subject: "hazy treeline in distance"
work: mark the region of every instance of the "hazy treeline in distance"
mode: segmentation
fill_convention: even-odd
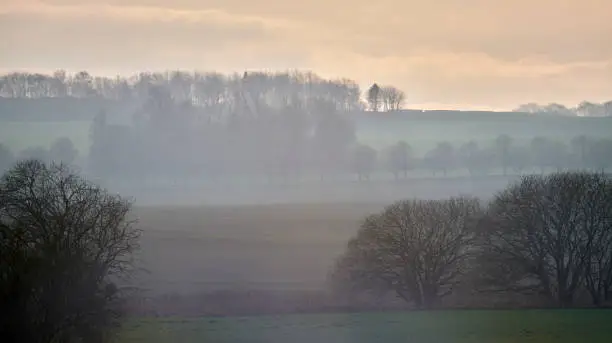
[[[526,173],[573,169],[607,170],[612,162],[609,134],[612,124],[609,117],[577,117],[522,113],[401,110],[407,95],[395,87],[375,84],[363,91],[356,82],[347,79],[329,80],[310,72],[248,72],[243,74],[193,73],[181,72],[141,73],[129,78],[98,77],[82,72],[71,75],[59,71],[52,75],[13,73],[2,78],[0,105],[0,168],[6,169],[14,160],[32,158],[44,161],[60,161],[77,166],[89,178],[113,190],[156,203],[192,199],[181,192],[203,188],[224,188],[214,193],[192,195],[195,202],[205,196],[209,202],[265,202],[271,185],[294,187],[277,191],[274,202],[301,200],[310,202],[333,197],[344,201],[371,200],[353,190],[362,190],[367,195],[374,188],[380,190],[380,201],[397,200],[402,194],[386,196],[400,189],[376,181],[409,180],[435,177],[462,178],[453,185],[458,192],[480,191],[482,196],[504,186],[509,178]],[[445,196],[452,193],[437,186],[435,191],[414,191],[413,195]],[[336,192],[329,188],[330,183],[343,189]],[[361,181],[361,186],[348,185],[349,181]]]
[[[372,100],[372,87],[363,93],[355,82],[348,80],[325,80],[312,73],[252,73],[243,75],[195,74],[178,72],[158,73],[142,73],[130,79],[95,77],[83,72],[73,75],[57,72],[52,76],[25,74],[10,74],[3,77],[2,90],[3,96],[31,101],[42,98],[101,98],[116,100],[136,99],[127,110],[99,105],[89,110],[89,147],[74,147],[67,136],[49,147],[35,146],[11,154],[19,158],[33,157],[45,160],[63,160],[71,164],[81,153],[83,167],[90,174],[107,180],[124,179],[131,183],[151,179],[189,180],[205,175],[209,180],[230,175],[256,175],[266,179],[295,180],[305,176],[322,179],[335,174],[353,174],[357,179],[366,180],[376,171],[390,172],[398,177],[413,169],[442,174],[459,169],[469,169],[470,174],[487,175],[494,169],[518,173],[526,169],[563,169],[573,167],[605,169],[611,159],[606,153],[610,142],[599,137],[584,137],[580,134],[568,138],[565,132],[557,132],[558,138],[540,134],[526,139],[517,131],[518,139],[509,130],[519,129],[515,124],[499,122],[508,128],[485,142],[467,138],[463,141],[444,141],[445,132],[456,124],[444,125],[452,116],[431,119],[440,122],[440,132],[430,135],[440,137],[422,150],[418,135],[397,138],[393,145],[372,147],[359,138],[360,117],[377,115],[362,110],[399,109],[398,94],[404,94],[394,87],[381,87]],[[3,159],[8,160],[10,147],[4,146]],[[517,113],[529,126],[529,119]]]
[[[199,105],[209,105],[217,103],[227,103],[228,89],[236,88],[242,82],[239,74],[228,75],[212,72],[187,72],[183,71],[151,72],[143,72],[127,77],[95,76],[86,71],[70,74],[63,70],[57,70],[51,75],[23,72],[14,72],[0,76],[0,97],[9,98],[60,98],[69,97],[78,98],[101,97],[107,99],[122,100],[146,96],[149,88],[152,84],[166,87],[170,92],[172,97],[180,101],[188,100]],[[283,73],[267,73],[257,72],[250,76],[259,87],[289,90],[294,87],[306,86],[317,93],[337,96],[344,93],[346,109],[371,108],[372,103],[369,98],[360,102],[361,93],[357,84],[350,79],[325,80],[311,72],[294,71]],[[513,110],[516,112],[599,117],[612,115],[612,100],[599,103],[584,101],[574,107],[569,107],[556,103],[542,105],[535,103],[522,104]],[[396,110],[402,107],[405,96],[403,92],[392,86],[382,86],[380,90],[380,96],[387,99],[379,103],[381,110]]]

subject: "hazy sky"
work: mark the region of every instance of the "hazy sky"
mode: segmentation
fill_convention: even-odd
[[[62,68],[72,71],[83,69],[106,74],[129,74],[141,70],[192,69],[230,72],[251,69],[308,69],[328,77],[342,76],[354,79],[363,85],[374,82],[395,84],[407,92],[409,104],[413,106],[474,108],[478,107],[507,108],[529,101],[574,104],[582,100],[602,101],[612,99],[612,0],[311,0],[307,1],[273,0],[0,0],[0,69],[46,71]]]

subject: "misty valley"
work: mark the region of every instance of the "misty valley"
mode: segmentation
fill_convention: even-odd
[[[528,104],[509,112],[405,109],[406,93],[394,86],[373,84],[365,90],[349,79],[326,79],[310,72],[248,72],[236,74],[173,72],[149,73],[114,78],[59,71],[53,74],[15,73],[0,76],[0,309],[0,340],[8,342],[463,342],[609,342],[612,337],[612,231],[612,104],[582,103],[574,107]]]

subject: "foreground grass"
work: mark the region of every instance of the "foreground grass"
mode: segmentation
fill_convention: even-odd
[[[475,311],[453,311],[396,313],[297,315],[279,316],[186,319],[180,318],[134,319],[127,323],[117,343],[164,342],[236,342],[349,343],[357,342],[454,343],[507,343],[528,342],[547,343],[582,342],[597,343],[612,342],[612,310],[527,310],[505,311]]]

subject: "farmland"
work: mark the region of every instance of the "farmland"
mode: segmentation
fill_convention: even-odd
[[[462,194],[472,194],[486,199],[514,178],[497,176],[484,178],[437,178],[406,180],[399,182],[376,182],[370,183],[348,182],[335,185],[317,183],[298,187],[265,187],[242,189],[223,188],[209,189],[184,189],[142,193],[135,197],[138,206],[134,211],[139,227],[143,229],[141,260],[150,273],[143,275],[147,288],[168,292],[194,292],[231,286],[262,288],[320,288],[330,266],[359,226],[364,216],[378,211],[393,201],[409,198],[424,198],[435,199]],[[145,206],[146,202],[157,205]]]
[[[141,261],[150,273],[143,275],[143,284],[154,293],[194,293],[220,289],[243,288],[284,289],[288,288],[317,289],[322,287],[326,273],[334,258],[341,252],[350,236],[356,231],[363,216],[380,209],[382,205],[371,204],[299,205],[178,207],[149,207],[136,209],[135,213],[143,230],[141,253]]]
[[[451,343],[516,343],[520,342],[545,343],[572,343],[576,342],[605,343],[612,341],[612,310],[547,310],[491,311],[470,310],[460,311],[343,314],[303,315],[217,318],[146,318],[130,320],[119,338],[118,343],[204,342],[227,343],[255,342],[336,343],[382,342],[389,343]]]

